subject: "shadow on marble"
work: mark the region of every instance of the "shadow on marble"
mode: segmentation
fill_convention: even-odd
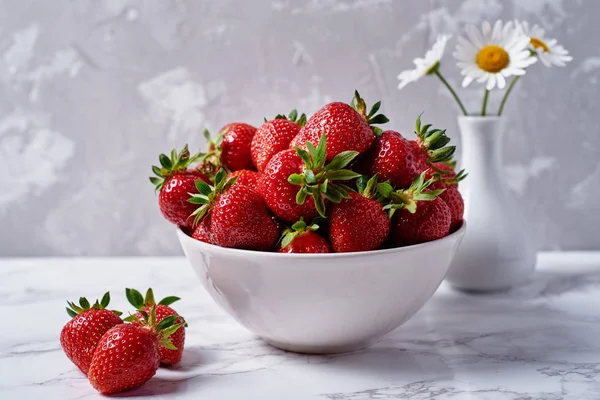
[[[192,347],[188,348],[186,347],[184,351],[183,356],[181,362],[173,366],[161,366],[162,369],[173,371],[189,371],[193,370],[198,369],[199,366],[210,364],[217,361],[215,358],[213,353],[202,348],[196,347]]]
[[[112,398],[128,398],[143,397],[155,395],[165,395],[185,392],[186,388],[189,384],[190,378],[175,380],[177,379],[169,379],[162,377],[155,377],[139,388],[106,396]],[[197,380],[203,378],[196,376],[192,378],[196,381],[194,383],[196,386]]]

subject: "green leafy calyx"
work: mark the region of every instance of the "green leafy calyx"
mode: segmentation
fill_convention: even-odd
[[[66,310],[69,316],[73,318],[79,314],[85,311],[93,309],[96,310],[101,310],[106,309],[110,302],[110,293],[106,292],[100,301],[96,300],[93,305],[84,297],[79,297],[79,306],[73,302],[67,301],[68,306]],[[121,311],[114,310],[110,310],[118,316],[122,315]]]
[[[187,143],[182,150],[178,154],[176,149],[172,149],[170,156],[163,154],[159,154],[159,160],[160,166],[152,166],[152,170],[155,176],[148,178],[155,187],[156,191],[160,191],[166,180],[176,173],[185,171],[189,165],[198,159],[202,155],[199,153],[192,155],[190,154]]]
[[[201,153],[199,157],[200,159],[199,170],[211,178],[214,178],[215,172],[222,168],[226,169],[226,172],[230,172],[223,165],[221,159],[223,136],[228,132],[227,128],[219,132],[216,136],[211,138],[210,132],[204,127],[203,134],[207,142],[208,150],[206,153]]]
[[[152,288],[149,288],[146,292],[145,298],[138,290],[130,288],[126,288],[126,297],[130,303],[138,310],[158,304],[167,306],[181,299],[175,296],[169,296],[156,303],[153,292]]]
[[[196,193],[189,193],[191,197],[187,201],[191,203],[199,206],[190,216],[195,216],[194,225],[196,225],[206,214],[213,206],[217,198],[234,184],[237,178],[238,177],[227,178],[228,173],[221,167],[214,177],[214,184],[211,185],[201,180],[196,180],[195,185],[198,192]]]
[[[415,132],[417,136],[417,141],[421,147],[427,151],[428,157],[428,161],[431,165],[436,162],[449,162],[451,161],[455,151],[455,146],[447,146],[451,139],[446,134],[446,130],[436,129],[431,129],[432,125],[428,124],[422,126],[421,120],[421,116],[420,114],[416,121],[416,128]]]
[[[415,213],[417,208],[418,201],[432,201],[446,189],[432,190],[427,190],[430,185],[434,183],[434,179],[425,180],[426,172],[423,172],[413,180],[411,186],[407,189],[395,190],[388,181],[377,184],[377,190],[381,199],[383,199],[386,203],[383,208],[389,212],[390,219],[395,211],[403,208],[407,210],[411,213]]]
[[[288,116],[287,116],[283,114],[279,114],[274,118],[277,119],[285,119],[295,123],[300,126],[302,127],[306,124],[307,118],[306,114],[302,113],[301,115],[298,115],[298,111],[294,108],[289,114]],[[265,122],[268,122],[266,118],[265,117]]]
[[[153,305],[149,313],[143,310],[139,310],[139,314],[143,317],[141,319],[135,315],[131,315],[125,319],[126,321],[135,322],[143,328],[150,330],[159,336],[159,345],[171,350],[178,350],[173,344],[170,338],[175,332],[183,326],[185,326],[185,321],[183,317],[176,315],[165,317],[158,323],[156,319],[156,305]],[[184,322],[177,323],[180,319]]]
[[[453,171],[444,170],[439,168],[434,165],[430,165],[433,171],[432,177],[435,182],[439,182],[445,185],[454,185],[463,180],[467,177],[468,173],[463,169],[458,172],[459,173],[454,174]],[[450,167],[455,168],[451,165],[456,163],[454,162],[452,164],[448,163],[445,164],[452,166]]]
[[[376,174],[370,178],[365,175],[360,176],[357,180],[357,185],[358,193],[362,195],[363,197],[375,199],[379,200],[379,194],[377,190],[378,174]]]
[[[175,296],[169,296],[164,298],[156,304],[153,291],[151,287],[146,291],[146,295],[144,297],[138,290],[131,288],[126,288],[126,297],[130,304],[134,306],[138,311],[157,305],[161,305],[168,306],[181,299]],[[126,321],[132,322],[131,321],[135,320],[135,316],[130,316],[124,319]],[[187,323],[184,325],[187,326]]]
[[[372,126],[378,124],[383,124],[389,122],[389,119],[383,114],[377,114],[381,106],[381,101],[376,102],[369,111],[365,102],[360,96],[357,90],[355,90],[354,96],[350,104],[367,122],[371,127],[373,131],[376,136],[380,136],[382,130],[377,127]]]
[[[317,231],[320,227],[315,220],[309,225],[307,225],[302,216],[299,221],[295,222],[291,227],[285,229],[282,234],[280,239],[281,243],[281,248],[285,248],[291,244],[295,237],[306,232],[313,231]]]
[[[290,175],[288,181],[293,184],[301,186],[296,196],[296,203],[302,205],[308,196],[312,197],[318,212],[322,217],[326,217],[325,203],[325,199],[338,204],[342,199],[351,197],[348,194],[352,189],[347,186],[336,182],[350,180],[358,177],[361,175],[348,169],[344,169],[359,153],[355,151],[345,151],[338,154],[326,165],[326,137],[323,133],[316,149],[310,142],[306,142],[307,152],[295,146],[295,150],[304,162],[305,166],[303,173]]]

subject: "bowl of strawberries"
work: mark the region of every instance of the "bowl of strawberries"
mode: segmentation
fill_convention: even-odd
[[[159,157],[160,165],[152,168],[156,176],[150,178],[158,193],[159,208],[166,219],[178,226],[177,233],[186,257],[208,293],[235,319],[270,344],[286,350],[305,353],[338,353],[364,348],[407,321],[434,293],[444,278],[466,229],[463,219],[464,204],[457,185],[466,175],[464,171],[456,172],[452,158],[455,150],[445,132],[416,120],[414,141],[397,132],[376,127],[390,121],[379,112],[380,101],[369,109],[356,91],[352,103],[334,102],[326,105],[309,118],[294,111],[287,116],[280,115],[256,128],[244,123],[227,124],[213,139],[206,131],[208,146],[207,152],[191,154],[187,147]]]

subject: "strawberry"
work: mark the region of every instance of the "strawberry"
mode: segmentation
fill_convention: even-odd
[[[316,150],[310,142],[306,144],[307,151],[297,148],[293,150],[286,150],[277,154],[270,160],[262,174],[259,184],[258,190],[265,200],[267,206],[276,217],[289,223],[293,223],[303,217],[307,219],[312,219],[318,215],[325,216],[325,199],[334,202],[338,202],[348,197],[348,187],[334,182],[356,178],[361,175],[343,168],[359,154],[355,151],[346,151],[338,154],[330,163],[326,164],[326,157],[327,139],[323,134]],[[305,201],[308,195],[312,196],[312,201]]]
[[[458,188],[458,182],[466,177],[464,170],[462,170],[457,174],[454,169],[455,165],[455,161],[451,161],[447,162],[437,162],[432,164],[427,170],[426,179],[434,178],[436,182],[435,181],[434,185],[444,188],[451,185]]]
[[[385,182],[378,185],[378,190],[382,198],[387,199],[388,204],[383,208],[389,210],[391,218],[390,240],[393,246],[403,246],[416,244],[438,239],[448,235],[450,230],[451,216],[449,207],[439,196],[446,189],[432,190],[427,190],[434,182],[433,178],[425,181],[426,171],[417,176],[409,188],[395,191],[389,182]]]
[[[63,328],[60,336],[60,340],[63,350],[67,356],[84,374],[88,373],[94,351],[102,335],[114,326],[124,323],[120,316],[120,312],[106,309],[110,301],[110,294],[107,292],[102,298],[100,302],[96,301],[92,306],[87,299],[82,296],[79,300],[79,307],[72,302],[67,302],[69,306],[66,311],[72,318]]]
[[[123,324],[115,326],[106,332],[99,341],[93,356],[88,375],[91,384],[95,389],[104,394],[114,393],[138,387],[142,385],[154,376],[160,363],[159,354],[159,346],[175,349],[170,338],[183,324],[176,324],[177,316],[167,317],[157,324],[155,308],[154,306],[149,313],[142,311],[144,321],[138,320],[138,324]]]
[[[434,163],[426,172],[426,177],[435,180],[431,187],[433,189],[446,189],[438,196],[447,204],[450,209],[451,215],[451,224],[450,231],[452,232],[458,229],[462,224],[464,212],[464,201],[458,189],[458,183],[467,176],[464,169],[456,173],[454,169],[454,162],[446,163]]]
[[[163,299],[157,304],[154,298],[153,291],[149,287],[144,298],[138,290],[128,288],[126,291],[126,297],[130,303],[139,311],[135,316],[131,316],[125,319],[127,321],[133,321],[134,324],[143,319],[142,310],[149,314],[154,306],[155,308],[156,318],[156,322],[159,323],[167,317],[174,316],[179,317],[175,323],[184,325],[170,336],[171,342],[176,349],[172,349],[163,347],[159,347],[159,356],[161,364],[172,365],[177,364],[181,359],[184,348],[185,336],[185,328],[187,325],[184,320],[170,305],[181,298],[174,296],[170,296]]]
[[[158,200],[160,211],[165,218],[172,223],[190,230],[193,230],[193,219],[188,217],[195,211],[196,207],[188,202],[189,193],[195,190],[195,181],[199,179],[205,182],[210,182],[209,178],[199,171],[194,169],[188,169],[188,166],[198,158],[199,154],[191,156],[186,144],[182,151],[178,155],[175,149],[172,150],[170,157],[162,154],[159,157],[161,167],[156,166],[152,166],[152,170],[158,176],[154,177],[150,177],[150,181],[154,184],[157,192],[159,192]]]
[[[195,239],[203,242],[212,244],[210,224],[211,218],[210,220],[210,215],[205,215],[196,226],[196,227],[191,236]]]
[[[420,115],[416,123],[417,140],[408,140],[399,133],[394,131],[385,131],[377,138],[363,161],[367,166],[366,168],[370,174],[378,174],[381,180],[389,180],[392,186],[396,188],[407,188],[416,177],[430,165],[439,162],[449,161],[455,150],[455,146],[446,146],[450,139],[445,135],[445,130],[435,129],[430,130],[431,125],[421,126]]]
[[[422,171],[422,162],[415,157],[411,142],[396,131],[389,130],[382,132],[380,137],[376,138],[372,146],[363,159],[359,161],[359,165],[357,169],[367,174],[378,174],[382,180],[389,180],[394,187],[408,187],[416,175]]]
[[[374,132],[379,133],[379,128],[371,128],[371,124],[380,124],[388,122],[388,118],[382,114],[376,115],[381,103],[377,102],[367,115],[367,106],[356,90],[351,106],[341,102],[334,102],[326,105],[309,118],[305,125],[290,143],[290,148],[298,147],[307,150],[306,142],[310,143],[316,146],[323,134],[327,137],[328,144],[326,161],[331,161],[337,155],[346,151],[355,151],[359,154],[365,153],[371,145],[374,139]]]
[[[350,198],[344,199],[338,204],[332,204],[330,215],[330,241],[335,252],[352,252],[373,250],[379,248],[387,239],[390,229],[390,222],[388,216],[381,203],[374,198],[376,194],[377,175],[367,181],[366,177],[362,177],[356,182],[360,193],[350,193]]]
[[[244,169],[254,169],[250,152],[252,140],[257,130],[255,127],[245,123],[236,122],[225,125],[219,132],[216,137],[211,139],[209,131],[205,129],[203,132],[208,144],[208,152],[202,156],[200,167],[202,171],[211,176],[222,167],[229,171],[234,171]]]
[[[243,185],[248,186],[252,188],[256,188],[260,177],[260,175],[257,171],[247,170],[243,170],[238,170],[228,174],[228,179],[230,178],[237,177],[236,182],[237,185]]]
[[[251,146],[251,154],[253,163],[257,170],[262,172],[271,158],[281,151],[288,149],[291,141],[299,132],[301,128],[306,122],[306,115],[302,114],[299,118],[296,110],[292,110],[288,117],[281,115],[276,116],[273,120],[267,121],[259,127],[253,138]]]
[[[448,186],[445,191],[438,196],[446,203],[450,210],[451,215],[450,232],[454,232],[462,225],[464,212],[464,202],[462,197],[459,191],[453,186]]]
[[[281,243],[277,251],[283,253],[330,253],[331,249],[326,239],[325,239],[316,232],[320,227],[316,224],[307,225],[302,218],[283,232]]]
[[[199,194],[194,194],[189,201],[200,206],[195,213],[197,221],[210,215],[210,235],[211,243],[224,247],[266,251],[272,248],[276,242],[279,235],[278,226],[268,213],[263,199],[255,190],[248,186],[235,184],[237,178],[226,179],[226,174],[224,170],[220,170],[215,177],[215,186],[211,186],[201,181],[196,181]]]

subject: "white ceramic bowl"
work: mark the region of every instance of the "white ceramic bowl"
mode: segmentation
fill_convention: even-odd
[[[458,231],[442,239],[413,246],[364,252],[327,254],[288,254],[251,251],[225,248],[197,241],[179,230],[178,236],[188,260],[207,291],[237,321],[275,347],[296,352],[317,354],[347,352],[366,347],[405,322],[417,312],[433,294],[443,280],[466,228],[465,223]]]

